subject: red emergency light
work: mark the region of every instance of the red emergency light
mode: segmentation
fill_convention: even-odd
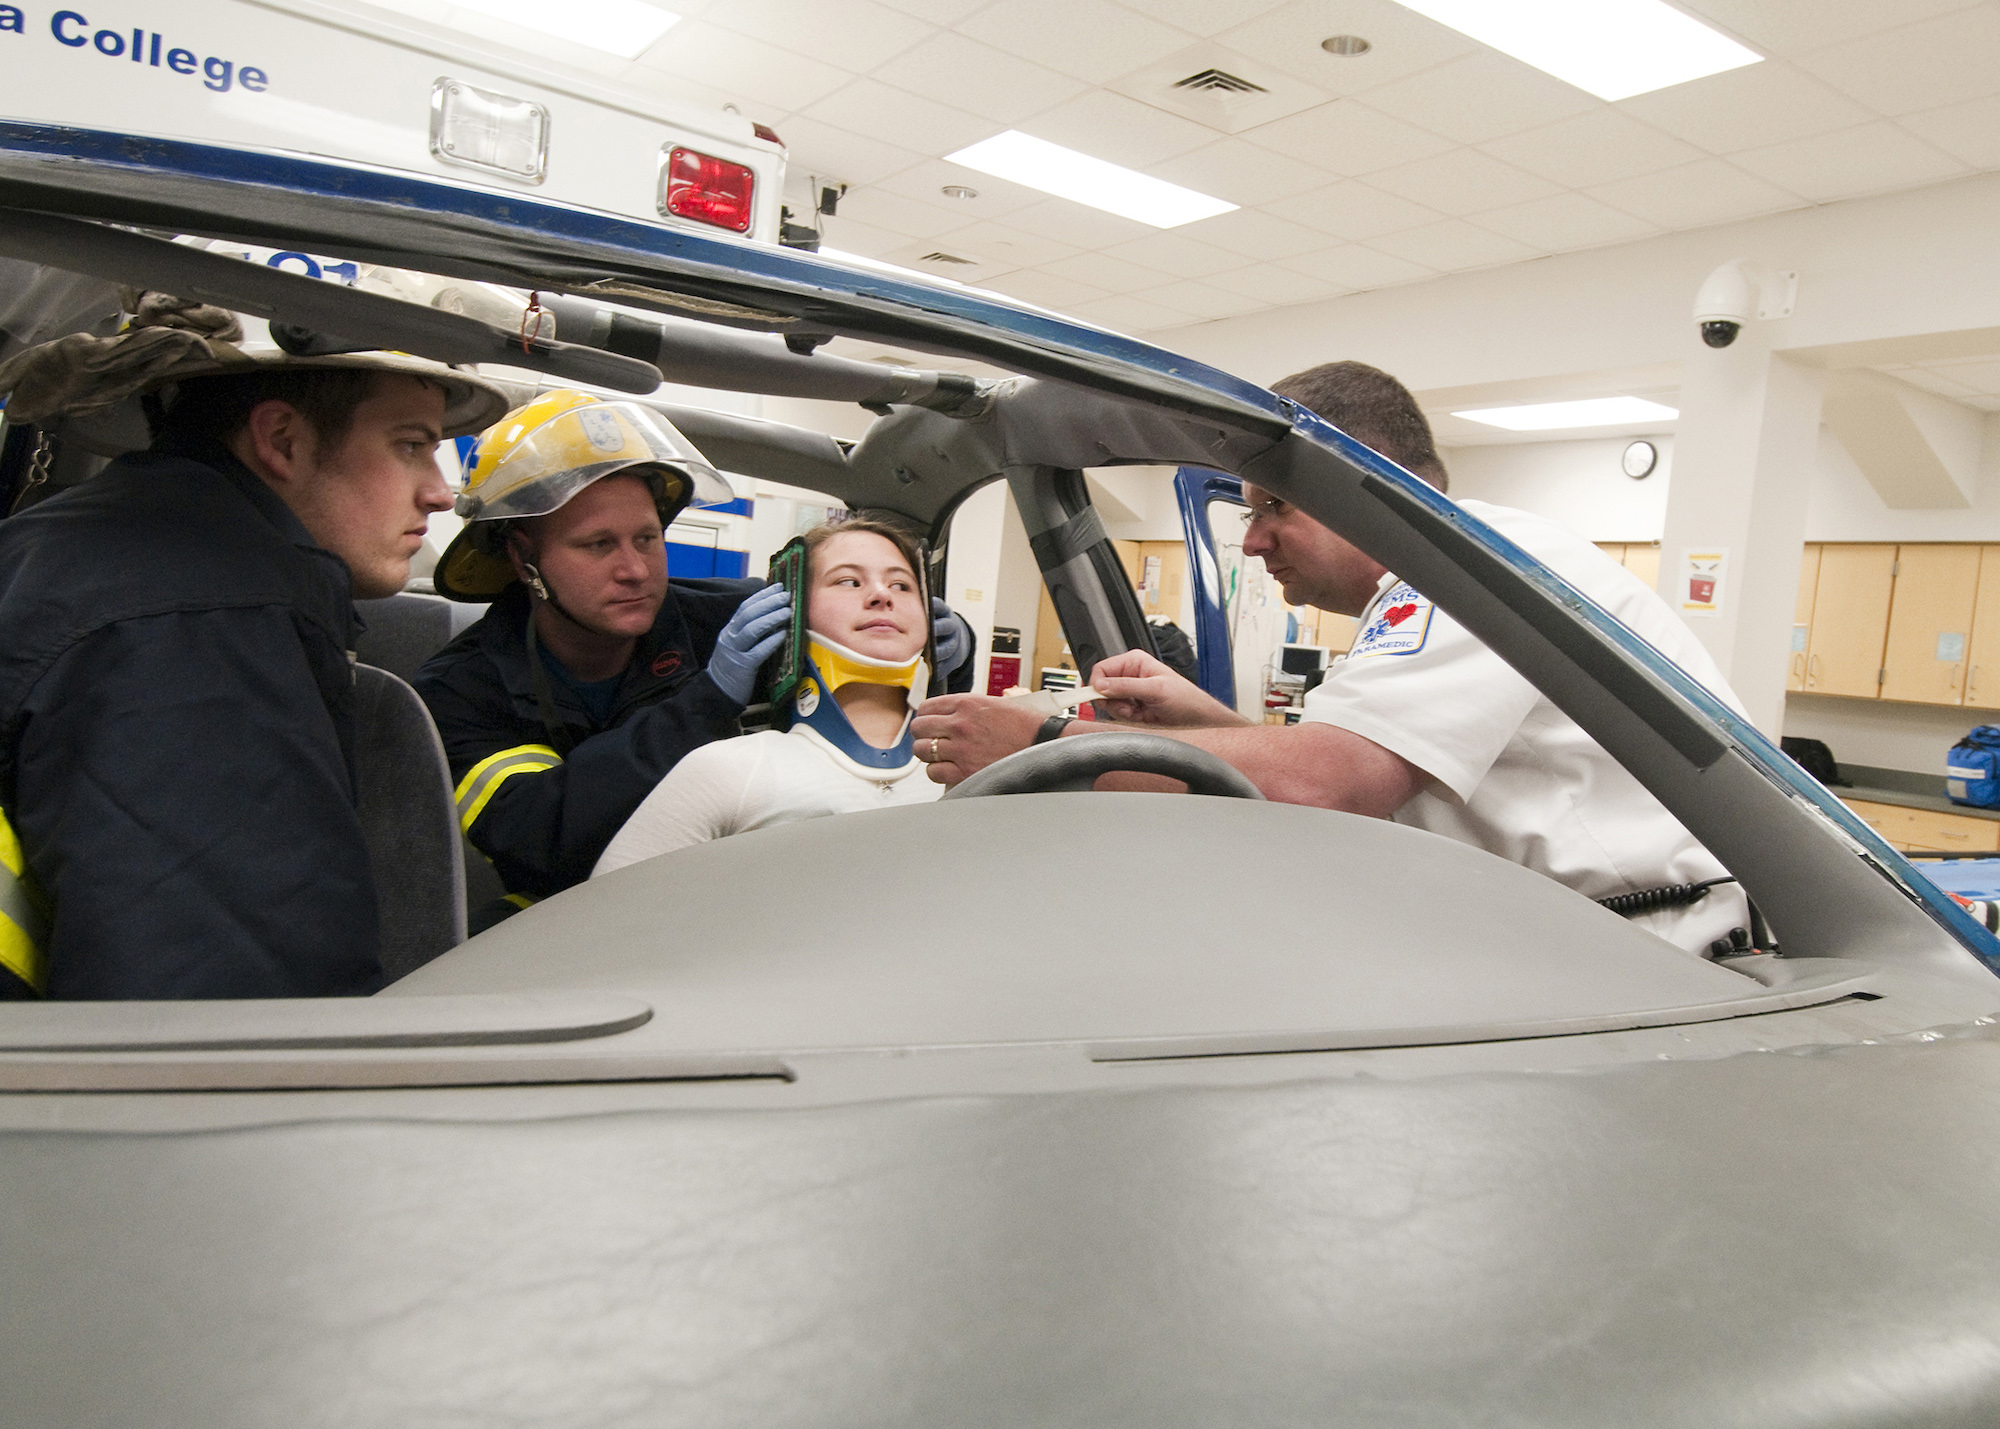
[[[678,146],[670,151],[667,163],[666,210],[673,215],[741,233],[750,231],[753,213],[754,172],[749,167]]]

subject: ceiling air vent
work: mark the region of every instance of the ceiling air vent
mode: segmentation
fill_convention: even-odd
[[[1269,93],[1266,87],[1223,70],[1211,67],[1189,75],[1174,82],[1173,87],[1181,90],[1207,93],[1240,95]]]
[[[976,266],[977,260],[962,257],[939,251],[934,251],[921,256],[917,261],[921,262],[951,265]]]

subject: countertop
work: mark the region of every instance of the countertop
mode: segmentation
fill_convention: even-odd
[[[1857,800],[1990,820],[2000,820],[2000,809],[1980,808],[1953,803],[1944,792],[1945,782],[1943,776],[1877,767],[1838,765],[1841,777],[1849,782],[1847,786],[1834,786],[1833,793],[1845,800]]]

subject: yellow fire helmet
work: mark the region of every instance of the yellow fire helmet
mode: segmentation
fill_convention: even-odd
[[[734,498],[729,484],[666,418],[640,403],[603,399],[570,389],[547,392],[509,413],[481,435],[455,509],[466,524],[441,557],[433,576],[436,593],[460,601],[490,601],[517,579],[504,549],[509,522],[553,513],[591,484],[618,473],[644,476],[653,492],[663,530],[691,502],[725,502]]]

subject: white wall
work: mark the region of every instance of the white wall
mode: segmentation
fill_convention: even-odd
[[[1811,349],[1845,361],[1841,346],[1919,335],[2000,328],[2000,264],[1993,261],[1992,235],[2000,230],[2000,176],[1982,176],[1900,194],[1828,204],[1795,212],[1180,328],[1149,335],[1158,344],[1260,383],[1331,359],[1360,359],[1385,368],[1418,392],[1564,375],[1602,373],[1680,363],[1696,289],[1713,268],[1736,257],[1801,274],[1795,315],[1768,323],[1771,348],[1792,354]]]
[[[1994,720],[1993,712],[1794,693],[1787,698],[1784,734],[1824,740],[1839,762],[1927,773],[1942,779],[1946,752],[1974,725]]]
[[[1600,542],[1644,542],[1660,540],[1671,479],[1673,441],[1669,436],[1648,437],[1660,451],[1655,471],[1642,481],[1626,477],[1621,468],[1621,456],[1633,437],[1449,448],[1440,451],[1450,476],[1450,494],[1457,500],[1471,499],[1527,510],[1554,520],[1589,540]]]
[[[1993,446],[1989,440],[1988,459],[1975,487],[1972,507],[1948,510],[1890,509],[1837,439],[1823,427],[1817,457],[1817,467],[1808,515],[1806,540],[1816,542],[1943,542],[1966,541],[2000,542],[2000,479],[1996,479]]]

